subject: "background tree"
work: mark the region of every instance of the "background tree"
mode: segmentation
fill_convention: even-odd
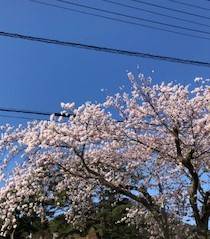
[[[62,104],[62,109],[73,114],[68,121],[50,121],[32,122],[26,127],[15,128],[7,127],[3,130],[3,136],[0,143],[2,155],[5,159],[1,168],[3,173],[10,159],[22,153],[25,163],[21,166],[16,168],[12,176],[0,191],[0,208],[2,212],[1,218],[5,221],[2,230],[8,230],[16,225],[15,211],[19,210],[23,214],[37,213],[37,215],[44,215],[43,204],[50,199],[58,202],[61,194],[65,196],[66,214],[66,219],[76,227],[84,226],[93,206],[93,199],[96,198],[102,186],[132,201],[133,206],[128,213],[128,222],[140,223],[138,219],[144,217],[151,234],[151,238],[174,238],[183,221],[188,219],[195,221],[197,238],[208,238],[208,224],[210,213],[210,174],[209,170],[210,164],[209,158],[210,152],[210,119],[209,108],[210,92],[208,83],[199,78],[195,79],[199,85],[192,90],[187,86],[171,83],[167,84],[151,85],[151,78],[146,78],[141,74],[135,79],[133,75],[129,73],[132,88],[130,93],[119,93],[112,97],[108,97],[104,104],[93,104],[87,103],[76,109],[73,103]],[[111,116],[114,108],[116,117]]]

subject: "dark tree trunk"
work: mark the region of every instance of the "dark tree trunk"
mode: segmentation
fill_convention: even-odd
[[[204,223],[197,226],[197,231],[198,239],[209,239],[210,237],[209,233],[208,232],[208,221]]]

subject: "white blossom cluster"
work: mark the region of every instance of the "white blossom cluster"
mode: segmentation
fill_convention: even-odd
[[[151,78],[146,78],[141,73],[137,78],[130,72],[128,76],[132,87],[131,93],[121,93],[108,97],[103,104],[95,104],[87,103],[77,108],[74,103],[61,103],[64,113],[71,113],[69,119],[58,122],[51,116],[51,121],[32,122],[25,127],[12,128],[8,125],[1,128],[0,150],[2,159],[0,167],[0,175],[5,185],[0,189],[0,218],[3,223],[1,230],[3,235],[12,229],[16,227],[18,218],[24,215],[29,216],[33,214],[44,217],[46,205],[51,203],[58,208],[65,208],[67,220],[75,225],[84,224],[87,217],[91,211],[93,198],[97,198],[97,193],[100,186],[106,187],[130,199],[137,206],[128,211],[127,217],[122,219],[129,223],[133,221],[140,223],[144,217],[153,235],[150,239],[167,234],[164,224],[170,223],[167,230],[175,230],[171,225],[177,225],[176,221],[182,221],[184,217],[193,217],[196,221],[196,209],[201,220],[204,202],[210,186],[210,112],[210,89],[205,80],[196,80],[197,87],[191,91],[189,86],[171,83],[167,84],[152,85]],[[15,161],[19,163],[9,175],[5,174],[10,164]],[[115,118],[110,114],[114,111],[119,115]],[[198,176],[199,183],[195,184]]]

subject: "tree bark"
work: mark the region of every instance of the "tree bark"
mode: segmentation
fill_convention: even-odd
[[[203,224],[197,225],[197,231],[198,239],[209,239],[209,235],[210,236],[208,232],[209,232],[208,229],[208,221],[204,222]]]

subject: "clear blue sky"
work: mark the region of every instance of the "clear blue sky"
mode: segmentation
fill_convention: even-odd
[[[210,77],[210,69],[202,67],[169,63],[139,58],[113,55],[59,46],[48,45],[0,37],[0,68],[1,74],[0,83],[0,107],[12,107],[24,109],[55,112],[60,110],[60,102],[75,101],[78,105],[86,101],[101,101],[105,95],[99,90],[102,88],[107,89],[108,94],[116,92],[118,87],[127,84],[126,70],[136,72],[138,64],[142,72],[148,75],[152,74],[156,81],[175,81],[189,83],[197,76]],[[210,62],[210,41],[181,36],[172,34],[97,18],[50,7],[43,6],[33,3],[28,0],[0,0],[0,31],[14,32],[42,37],[93,44],[102,46],[132,50],[176,57],[200,60]],[[99,0],[79,1],[73,1],[97,7],[118,11],[135,16],[145,17],[183,26],[196,28],[195,24],[187,24],[166,18],[145,14],[135,10],[117,7]],[[205,15],[210,17],[210,11],[203,11],[198,9],[188,8],[171,2],[167,0],[157,0],[153,2],[166,6],[193,12],[197,14]],[[187,16],[137,4],[128,0],[114,0],[119,2],[143,7],[147,9],[202,22],[208,24],[209,22],[199,18]],[[189,2],[210,8],[210,2],[203,0],[198,1],[193,0]],[[0,123],[9,122],[13,123],[18,120],[12,120],[5,118],[0,118]],[[210,28],[196,27],[210,32]],[[53,4],[53,0],[47,1]],[[151,73],[152,69],[156,72]]]

